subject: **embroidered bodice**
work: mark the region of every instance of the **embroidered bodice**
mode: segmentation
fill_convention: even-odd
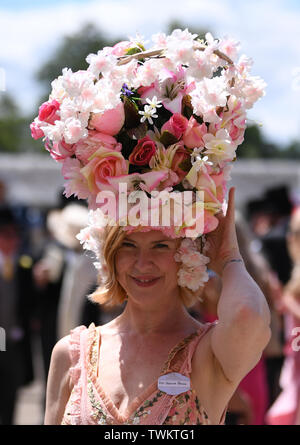
[[[192,388],[185,392],[178,395],[170,395],[158,389],[157,381],[153,382],[141,395],[135,398],[128,408],[128,416],[121,415],[109,396],[105,393],[98,380],[97,375],[100,334],[100,328],[92,324],[88,328],[80,326],[71,331],[70,340],[70,351],[72,367],[70,369],[71,378],[74,386],[67,404],[62,422],[63,425],[127,425],[131,424],[158,425],[182,425],[211,424],[205,411],[201,405],[195,392]],[[205,333],[209,330],[213,323],[207,323],[206,325],[182,340],[171,350],[166,361],[163,366],[160,375],[177,372],[190,378],[192,356],[198,343]],[[226,409],[222,417],[220,424],[224,424]]]

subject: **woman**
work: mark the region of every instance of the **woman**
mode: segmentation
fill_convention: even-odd
[[[65,337],[58,342],[53,351],[48,381],[45,424],[218,424],[224,422],[227,404],[243,377],[255,366],[270,338],[270,313],[264,296],[245,268],[238,248],[234,220],[234,187],[229,192],[228,209],[225,216],[218,216],[219,224],[216,230],[208,234],[209,246],[210,268],[222,277],[222,291],[218,306],[218,323],[201,324],[189,315],[182,301],[177,279],[178,264],[174,259],[178,241],[167,237],[159,231],[125,233],[116,227],[109,227],[105,242],[109,242],[110,246],[104,245],[104,252],[109,270],[112,286],[118,284],[127,296],[127,303],[123,313],[111,322],[99,327],[80,327],[70,336]],[[158,388],[158,377],[176,372],[190,379],[190,387],[184,386],[180,394],[168,394],[168,385]],[[167,385],[173,379],[169,375]]]
[[[284,315],[285,333],[286,342],[285,349],[285,358],[280,377],[280,386],[282,390],[280,394],[270,409],[267,418],[269,424],[300,425],[300,368],[299,339],[300,309],[300,270],[299,266],[300,262],[300,209],[298,206],[291,215],[290,226],[287,238],[287,243],[289,254],[293,263],[293,267],[290,279],[283,289],[282,304],[281,308]]]

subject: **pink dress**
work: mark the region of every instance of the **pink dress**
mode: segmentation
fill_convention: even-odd
[[[63,425],[149,425],[207,425],[211,424],[205,411],[201,405],[193,388],[178,395],[170,395],[158,389],[156,381],[151,385],[138,397],[134,400],[130,407],[130,413],[127,417],[121,415],[109,396],[105,394],[97,378],[97,370],[99,347],[100,329],[91,324],[88,329],[84,326],[80,326],[71,331],[70,340],[70,351],[72,367],[70,369],[70,374],[74,386],[66,406],[62,422]],[[172,372],[177,372],[189,378],[191,371],[191,363],[193,354],[200,340],[214,323],[209,323],[181,341],[171,350],[163,367],[160,376]],[[219,424],[224,424],[226,412],[225,408]]]
[[[292,336],[293,328],[298,327],[300,324],[299,320],[289,313],[285,313],[285,334],[287,341],[285,348],[285,360],[281,372],[279,384],[282,390],[278,397],[269,410],[267,414],[267,423],[270,425],[300,425],[300,351],[293,351],[292,342],[295,337]]]

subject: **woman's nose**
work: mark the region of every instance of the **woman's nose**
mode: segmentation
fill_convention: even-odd
[[[147,251],[140,249],[137,253],[135,263],[135,267],[138,268],[139,271],[144,271],[150,269],[150,268],[153,269],[153,259],[151,253],[148,251]]]

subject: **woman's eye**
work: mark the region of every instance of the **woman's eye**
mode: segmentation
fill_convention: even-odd
[[[123,241],[122,246],[129,247],[135,247],[135,245],[129,242],[124,242]]]
[[[160,243],[156,245],[155,246],[155,247],[162,248],[168,248],[169,246],[165,244]]]

